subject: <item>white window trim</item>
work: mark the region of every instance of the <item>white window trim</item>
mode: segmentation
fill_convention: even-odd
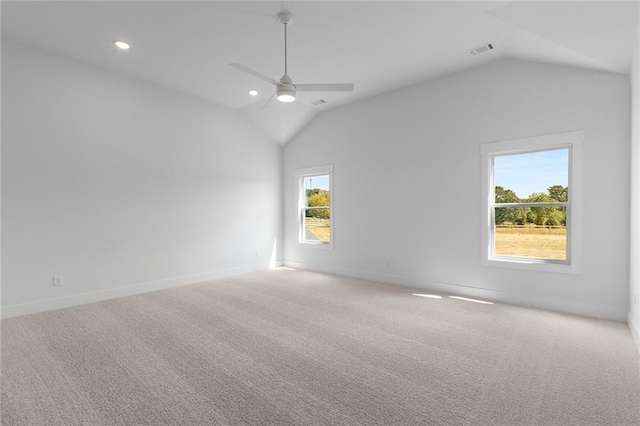
[[[334,238],[334,215],[333,211],[334,207],[333,192],[333,165],[326,165],[306,168],[296,169],[296,177],[298,182],[297,186],[298,190],[297,222],[298,232],[298,244],[303,247],[329,250],[333,250]],[[304,194],[304,186],[303,182],[305,177],[317,176],[320,175],[329,175],[329,186],[330,232],[330,242],[318,242],[308,241],[304,239],[303,230],[303,222]]]
[[[581,274],[582,239],[582,146],[584,139],[584,130],[554,134],[481,144],[482,164],[482,264],[486,266],[548,272],[575,274]],[[565,148],[570,147],[569,181],[570,205],[567,209],[567,245],[570,256],[567,262],[548,261],[523,257],[495,256],[493,250],[492,196],[494,198],[492,159],[493,155],[504,155]]]

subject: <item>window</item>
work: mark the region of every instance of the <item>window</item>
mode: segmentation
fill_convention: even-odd
[[[332,180],[333,166],[323,166],[297,170],[299,193],[298,213],[299,223],[299,243],[308,244],[320,248],[332,248],[333,237],[332,232],[333,227],[332,204]]]
[[[483,264],[555,272],[579,273],[581,212],[580,205],[581,197],[579,176],[583,132],[579,131],[486,144],[482,145],[483,171]]]

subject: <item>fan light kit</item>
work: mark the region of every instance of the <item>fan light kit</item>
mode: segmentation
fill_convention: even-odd
[[[294,84],[292,78],[288,75],[287,60],[287,28],[292,22],[292,15],[287,12],[282,12],[278,14],[279,21],[284,25],[284,74],[279,81],[278,81],[263,74],[238,63],[232,63],[228,65],[268,82],[276,86],[276,91],[275,96],[278,101],[283,102],[292,102],[296,100],[296,95],[298,91],[339,91],[346,92],[355,90],[353,83],[329,84]]]

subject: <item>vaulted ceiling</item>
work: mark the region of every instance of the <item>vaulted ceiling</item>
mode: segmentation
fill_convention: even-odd
[[[124,1],[22,2],[2,1],[2,37],[62,55],[72,59],[132,76],[239,110],[275,141],[284,145],[322,111],[499,59],[512,58],[567,65],[623,74],[629,73],[637,21],[638,1],[560,1],[556,2],[494,1],[414,1],[410,2],[380,1],[262,1],[254,2]],[[355,91],[346,93],[300,92],[296,101],[290,104],[271,102],[269,109],[263,106],[276,90],[271,84],[231,67],[228,63],[240,63],[278,80],[283,73],[283,27],[276,17],[280,11],[291,11],[294,19],[288,30],[288,70],[295,83],[355,83]],[[495,49],[472,56],[468,50],[490,42]],[[127,40],[132,46],[128,51],[118,51],[111,42],[117,39]],[[249,97],[248,89],[259,90],[259,96]],[[312,105],[319,100],[325,101],[322,105]]]

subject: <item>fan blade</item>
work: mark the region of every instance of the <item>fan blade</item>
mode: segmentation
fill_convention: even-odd
[[[264,104],[262,108],[264,109],[268,109],[272,107],[273,105],[273,101],[276,97],[276,96],[275,92],[272,96],[271,95],[265,104]]]
[[[343,84],[296,84],[295,86],[298,91],[316,91],[339,92],[346,92],[354,90],[354,84],[348,83]]]
[[[238,63],[230,63],[229,65],[235,68],[245,72],[266,81],[275,85],[279,85],[279,82],[263,74]]]

